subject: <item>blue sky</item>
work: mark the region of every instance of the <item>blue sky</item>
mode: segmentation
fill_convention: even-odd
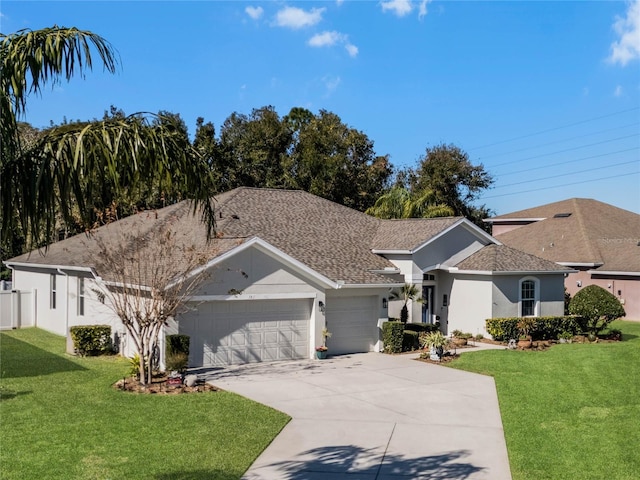
[[[196,118],[202,116],[218,128],[231,112],[250,113],[252,109],[271,104],[283,116],[294,106],[330,110],[374,141],[377,154],[389,154],[394,166],[414,166],[427,147],[444,142],[458,145],[496,177],[495,185],[478,201],[500,214],[573,197],[593,198],[640,213],[640,2],[549,2],[333,1],[63,2],[3,1],[0,7],[1,33],[58,25],[90,30],[108,39],[121,55],[121,65],[116,75],[105,74],[102,69],[47,90],[42,97],[30,97],[25,120],[38,127],[66,119],[98,119],[113,104],[127,112],[168,110],[181,114],[193,135]]]

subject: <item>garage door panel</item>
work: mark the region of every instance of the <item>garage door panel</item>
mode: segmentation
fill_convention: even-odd
[[[312,301],[306,300],[268,301],[245,301],[211,302],[200,305],[197,312],[193,312],[179,320],[180,332],[191,336],[190,366],[211,366],[306,358],[309,351],[309,323]]]
[[[327,322],[332,335],[327,341],[330,353],[335,354],[357,353],[371,351],[378,339],[377,296],[339,298],[327,299]]]

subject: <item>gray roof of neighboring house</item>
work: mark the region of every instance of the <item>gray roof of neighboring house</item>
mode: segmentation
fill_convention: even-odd
[[[553,203],[496,217],[488,221],[524,218],[544,218],[542,219],[496,236],[502,243],[549,260],[575,265],[582,264],[603,264],[596,269],[603,271],[640,272],[640,215],[591,199],[575,198]]]
[[[571,270],[569,268],[561,266],[556,263],[515,249],[504,245],[491,244],[484,247],[454,266],[461,270],[501,272],[566,272]]]
[[[251,188],[243,187],[215,196],[216,220],[216,238],[206,243],[206,231],[199,214],[193,214],[191,203],[186,201],[157,210],[140,213],[96,229],[94,235],[107,241],[120,241],[123,232],[149,229],[170,222],[174,231],[178,232],[178,244],[195,247],[203,259],[213,259],[255,237],[262,239],[309,268],[335,282],[343,281],[347,284],[383,284],[396,283],[391,277],[375,272],[396,267],[383,256],[374,254],[371,250],[412,250],[460,221],[462,217],[398,220],[381,220],[303,191]],[[37,251],[14,258],[10,262],[81,267],[96,267],[95,247],[86,235],[82,234],[53,244],[43,253]],[[106,280],[115,280],[107,265],[103,265],[97,273]],[[178,264],[183,258],[177,249],[166,262]],[[149,246],[144,254],[153,255],[154,250]],[[521,265],[516,262],[514,268],[521,271]],[[518,256],[514,251],[509,256]]]

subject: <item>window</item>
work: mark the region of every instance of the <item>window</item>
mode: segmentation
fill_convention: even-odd
[[[56,281],[57,277],[56,274],[50,274],[50,308],[52,309],[56,309],[56,293],[57,295]]]
[[[533,278],[522,279],[520,283],[520,317],[534,316],[538,316],[538,297],[539,293],[538,280]]]
[[[78,316],[84,316],[85,310],[85,285],[83,277],[79,277],[78,280]]]

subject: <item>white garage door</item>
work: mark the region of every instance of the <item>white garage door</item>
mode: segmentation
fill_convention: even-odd
[[[179,332],[190,336],[190,366],[220,366],[259,362],[307,358],[309,354],[309,325],[311,306],[311,299],[302,300],[270,300],[209,302],[199,305],[197,312],[191,312],[179,319]]]
[[[328,328],[332,335],[327,341],[330,354],[338,354],[355,353],[372,351],[378,338],[377,296],[365,296],[363,297],[337,298],[327,298],[326,304],[327,306],[326,317]]]

